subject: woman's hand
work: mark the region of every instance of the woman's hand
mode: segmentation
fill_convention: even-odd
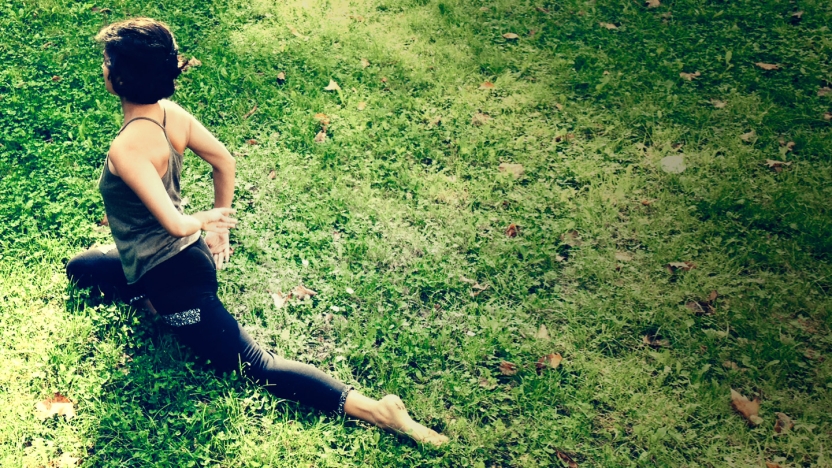
[[[236,210],[229,208],[213,208],[215,209],[195,213],[190,216],[197,219],[201,224],[200,229],[207,232],[214,232],[220,234],[227,234],[229,229],[236,226],[237,220],[230,217],[229,215],[234,214]]]
[[[208,247],[212,254],[217,270],[222,269],[229,260],[230,256],[233,252],[230,246],[229,234],[227,233],[208,232],[204,239]]]

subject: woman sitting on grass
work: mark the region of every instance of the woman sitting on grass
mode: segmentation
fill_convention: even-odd
[[[280,358],[256,344],[218,299],[216,272],[230,256],[228,230],[236,225],[231,208],[235,175],[235,162],[225,147],[192,115],[166,98],[174,94],[174,80],[180,73],[176,43],[167,25],[151,19],[137,18],[108,25],[96,37],[105,50],[102,68],[106,90],[120,98],[125,122],[111,145],[98,183],[116,247],[110,251],[91,250],[73,258],[67,265],[67,275],[81,287],[96,287],[110,297],[119,296],[134,302],[144,296],[181,341],[222,372],[240,371],[279,397],[294,400],[320,409],[361,419],[425,443],[440,445],[448,439],[411,419],[400,398],[392,394],[374,401],[312,366]],[[180,207],[180,174],[184,149],[188,148],[212,166],[215,196],[214,209],[186,215]]]

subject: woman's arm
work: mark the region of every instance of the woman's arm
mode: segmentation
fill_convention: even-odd
[[[233,200],[236,164],[235,160],[223,144],[197,120],[191,116],[191,121],[189,133],[188,146],[193,152],[212,166],[213,170],[214,196],[214,208],[230,207]]]

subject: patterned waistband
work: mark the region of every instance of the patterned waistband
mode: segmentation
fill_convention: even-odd
[[[339,400],[339,404],[336,410],[336,415],[345,415],[344,406],[349,392],[355,388],[349,385],[342,393]]]
[[[168,315],[161,315],[161,317],[169,326],[178,327],[199,323],[201,319],[200,313],[200,309],[196,308]]]

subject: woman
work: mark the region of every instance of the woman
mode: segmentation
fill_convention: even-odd
[[[192,115],[166,98],[174,93],[174,79],[180,74],[175,40],[166,24],[147,18],[136,18],[108,25],[95,37],[104,47],[103,77],[107,90],[120,98],[125,122],[110,146],[98,184],[117,249],[88,251],[72,259],[67,266],[67,275],[81,287],[97,287],[110,296],[119,296],[133,303],[144,296],[182,342],[221,371],[241,371],[280,398],[292,399],[326,411],[345,414],[410,437],[418,442],[440,445],[448,439],[411,419],[399,397],[392,395],[374,401],[310,365],[282,359],[257,345],[218,300],[216,271],[230,256],[228,230],[236,225],[231,208],[236,164],[226,148]],[[215,209],[187,215],[181,209],[179,183],[182,155],[187,147],[213,167]],[[207,231],[203,240],[200,231]]]

